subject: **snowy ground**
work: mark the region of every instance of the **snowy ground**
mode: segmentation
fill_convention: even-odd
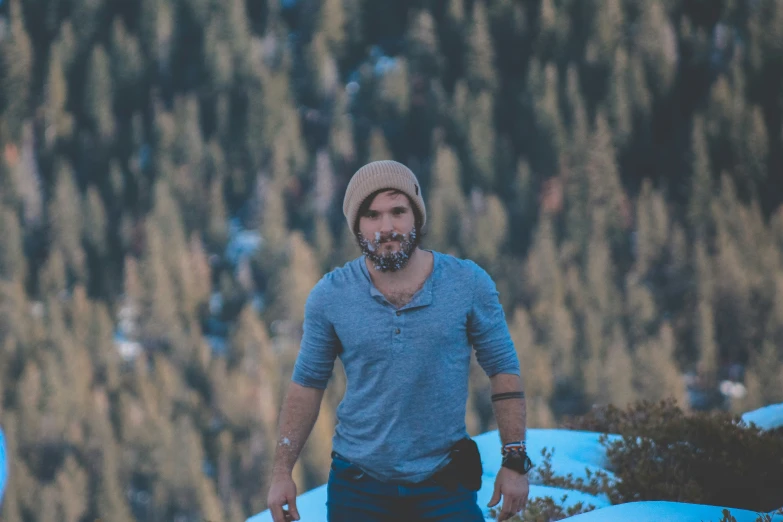
[[[605,497],[586,494],[581,492],[531,484],[530,498],[549,496],[558,501],[566,494],[565,507],[580,501],[595,506],[597,510],[569,518],[575,522],[658,522],[662,521],[681,522],[717,522],[721,520],[723,507],[667,502],[637,502],[611,506]],[[539,461],[543,447],[553,452],[551,461],[554,472],[561,476],[572,474],[574,479],[581,477],[586,479],[586,470],[606,472],[611,477],[611,473],[605,469],[607,464],[603,446],[598,441],[599,433],[562,430],[529,429],[527,436],[529,454]],[[501,460],[498,433],[494,431],[474,437],[480,449],[484,470],[483,485],[478,494],[478,503],[487,514],[489,510],[486,506],[492,494],[496,472],[500,467]],[[297,504],[302,522],[326,522],[325,506],[326,488],[324,485],[298,496]],[[764,429],[783,426],[783,404],[769,406],[744,414],[743,419]],[[758,513],[731,508],[731,513],[738,522],[755,522]],[[267,510],[248,519],[247,522],[272,522],[272,516]],[[772,521],[783,522],[783,516],[775,516]]]
[[[5,442],[3,432],[0,428],[0,506],[2,503],[3,495],[7,479],[8,471]]]

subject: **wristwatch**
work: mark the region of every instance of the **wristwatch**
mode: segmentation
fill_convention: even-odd
[[[517,472],[525,476],[534,466],[526,452],[522,451],[510,452],[503,457],[502,466]]]

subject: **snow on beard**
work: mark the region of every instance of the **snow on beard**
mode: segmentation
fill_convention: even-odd
[[[375,269],[382,272],[393,272],[398,271],[405,267],[410,259],[411,255],[418,245],[417,239],[416,228],[414,227],[409,234],[402,234],[394,232],[384,235],[377,231],[373,239],[367,239],[360,232],[356,235],[359,246],[362,252],[372,263]],[[387,242],[393,240],[400,241],[400,250],[393,252],[382,252],[382,245]]]

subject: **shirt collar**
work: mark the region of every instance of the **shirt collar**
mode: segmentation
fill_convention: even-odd
[[[437,253],[429,250],[424,250],[433,254],[433,267],[431,272],[425,281],[423,286],[414,296],[409,303],[398,310],[403,310],[431,305],[433,298],[433,281],[438,265]],[[366,256],[364,254],[359,258],[362,271],[366,277],[369,287],[370,295],[375,298],[392,306],[386,299],[384,295],[378,290],[372,281],[371,277],[366,265]]]

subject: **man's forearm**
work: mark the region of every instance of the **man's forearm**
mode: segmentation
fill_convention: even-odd
[[[525,440],[526,422],[526,407],[524,398],[507,398],[500,400],[493,400],[492,404],[502,444]],[[499,394],[507,394],[515,392],[524,392],[520,376],[513,374],[505,374],[501,373],[490,378],[491,384],[491,393],[494,397]]]
[[[280,415],[279,430],[273,466],[273,474],[291,474],[301,451],[314,426],[317,419],[324,391],[320,389],[304,387],[291,381]]]

